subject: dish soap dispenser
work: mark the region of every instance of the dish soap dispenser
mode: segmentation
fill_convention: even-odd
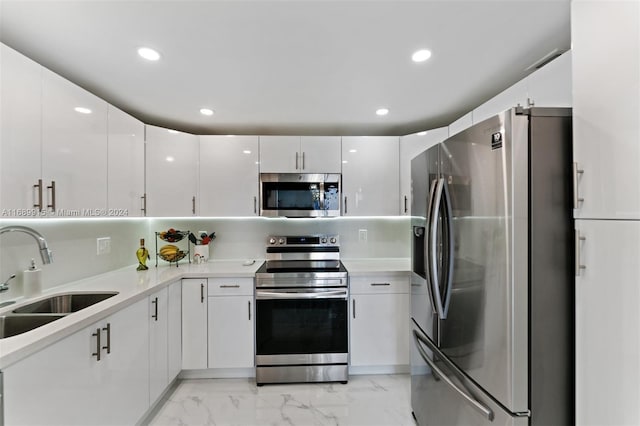
[[[146,266],[146,261],[151,258],[150,257],[148,250],[145,248],[144,243],[144,239],[140,239],[140,246],[136,252],[136,256],[138,260],[139,264],[137,268],[138,271],[144,270],[148,270],[148,266]]]
[[[35,260],[31,258],[31,265],[28,269],[23,272],[23,289],[24,297],[31,297],[39,294],[42,290],[42,270],[36,268]]]

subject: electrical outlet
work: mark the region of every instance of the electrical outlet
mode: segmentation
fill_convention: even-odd
[[[100,237],[102,238],[97,238],[97,255],[100,255],[109,254],[111,250],[111,238],[109,237]]]
[[[367,242],[367,229],[360,229],[359,232],[358,237],[359,235],[359,242]]]

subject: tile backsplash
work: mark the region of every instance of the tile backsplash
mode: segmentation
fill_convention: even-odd
[[[410,219],[406,217],[347,217],[323,219],[256,218],[193,218],[61,219],[20,219],[0,220],[0,226],[19,225],[31,227],[42,234],[47,240],[55,261],[48,265],[42,265],[37,246],[32,237],[23,233],[12,232],[0,235],[0,280],[4,281],[9,275],[16,273],[16,278],[11,281],[10,290],[0,294],[0,300],[16,298],[22,295],[22,272],[29,267],[32,258],[36,260],[37,266],[43,269],[43,288],[47,289],[80,279],[137,263],[135,254],[140,238],[144,238],[152,258],[148,265],[155,266],[155,233],[172,227],[181,230],[216,232],[216,237],[210,249],[210,259],[263,259],[266,239],[270,235],[293,235],[327,233],[340,234],[341,254],[344,259],[367,258],[405,258],[410,256]],[[97,255],[97,238],[110,237],[110,254]],[[366,242],[361,236],[360,230],[366,230]]]

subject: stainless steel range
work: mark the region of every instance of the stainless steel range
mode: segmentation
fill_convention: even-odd
[[[256,381],[258,385],[270,383],[314,382],[348,382],[348,274],[340,260],[339,239],[338,235],[312,235],[308,236],[272,236],[268,238],[265,264],[256,272]]]

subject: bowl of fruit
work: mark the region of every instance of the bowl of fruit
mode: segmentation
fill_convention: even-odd
[[[188,235],[188,232],[176,230],[173,228],[171,228],[166,231],[158,232],[158,236],[161,240],[172,243],[172,242],[176,242],[180,241]]]
[[[186,256],[186,253],[178,247],[172,244],[166,244],[160,248],[158,254],[160,258],[166,261],[171,262],[176,262],[182,259]]]

